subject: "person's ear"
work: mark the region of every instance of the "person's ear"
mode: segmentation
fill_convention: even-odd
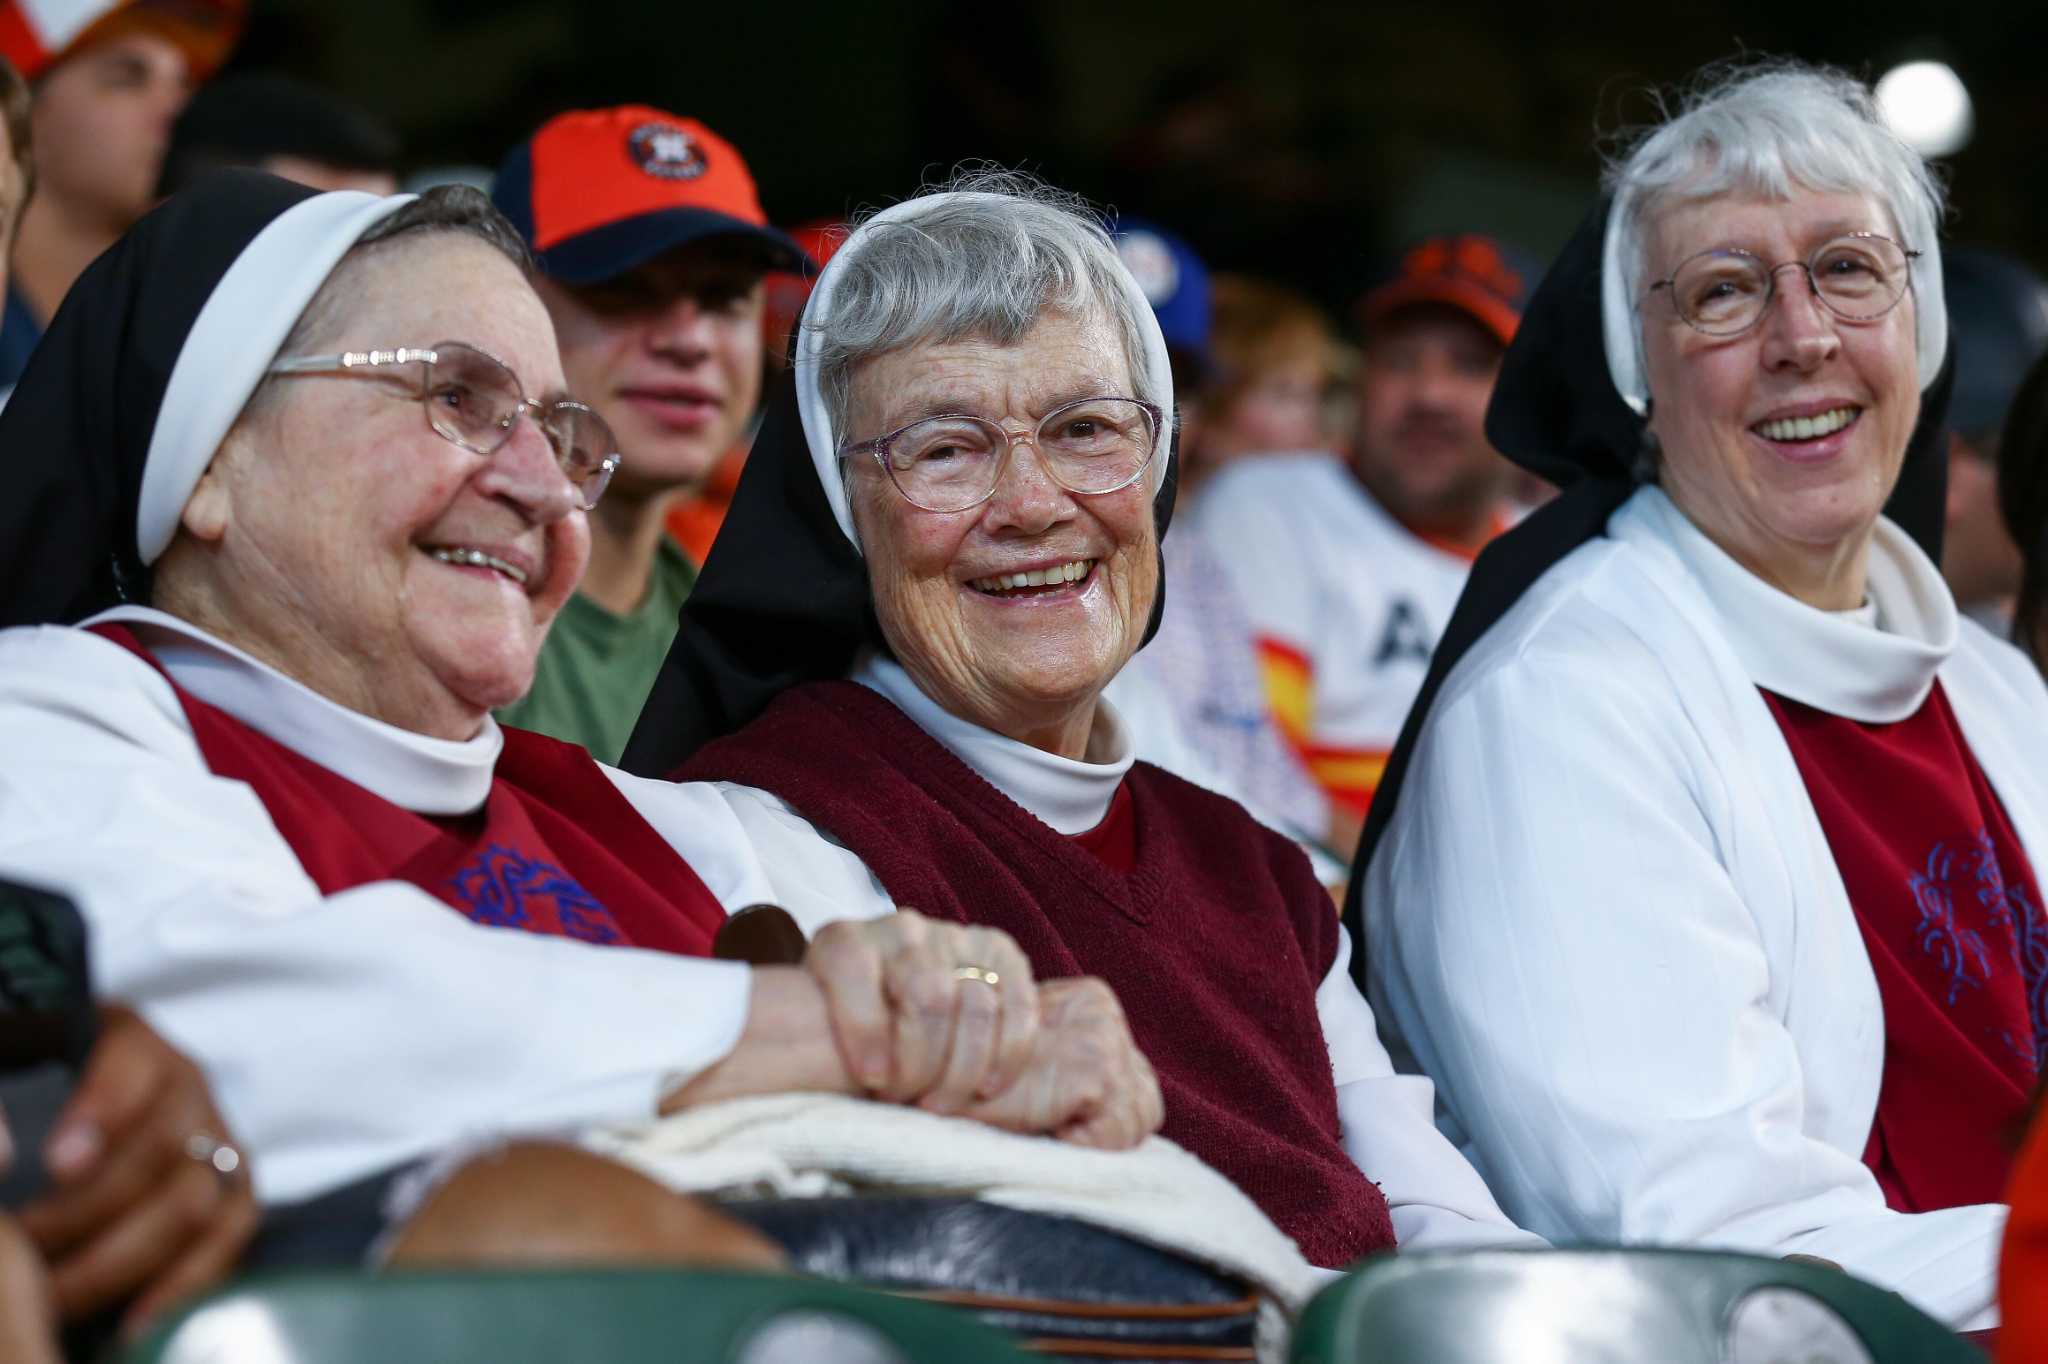
[[[180,518],[181,528],[196,540],[208,544],[218,544],[224,537],[231,518],[231,498],[222,469],[222,462],[217,458],[210,464],[184,506]]]
[[[222,541],[231,522],[234,501],[231,472],[236,463],[236,448],[240,432],[238,427],[223,441],[189,496],[180,514],[180,529],[202,544],[217,545]]]

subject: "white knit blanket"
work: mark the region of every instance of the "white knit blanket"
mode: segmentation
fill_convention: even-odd
[[[1156,1136],[1129,1151],[1110,1152],[1008,1133],[974,1121],[933,1115],[917,1109],[835,1096],[784,1094],[692,1107],[650,1125],[585,1133],[586,1147],[630,1164],[678,1191],[793,1197],[872,1191],[969,1196],[1020,1209],[1067,1216],[1194,1259],[1257,1285],[1272,1304],[1261,1327],[1261,1358],[1273,1357],[1289,1320],[1328,1275],[1307,1263],[1294,1243],[1230,1181],[1173,1143]]]

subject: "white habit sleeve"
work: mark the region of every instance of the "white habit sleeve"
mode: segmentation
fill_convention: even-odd
[[[1773,998],[1786,964],[1771,960],[1756,918],[1729,876],[1709,812],[1728,795],[1711,774],[1742,755],[1708,753],[1648,663],[1619,656],[1626,647],[1565,657],[1525,655],[1439,702],[1417,750],[1397,818],[1368,873],[1372,989],[1389,1034],[1434,1077],[1480,1171],[1516,1221],[1553,1239],[1705,1246],[1827,1257],[1959,1326],[1983,1324],[1994,1300],[1993,1264],[2005,1209],[1990,1204],[1911,1216],[1892,1212],[1859,1156],[1811,1135],[1804,1117],[1810,1078]]]
[[[1470,1163],[1434,1125],[1434,1089],[1428,1077],[1396,1074],[1379,1036],[1372,1011],[1350,976],[1351,939],[1341,927],[1338,952],[1317,996],[1318,1010],[1331,1059],[1345,1150],[1362,1171],[1380,1187],[1388,1202],[1399,1248],[1420,1250],[1468,1246],[1543,1246],[1544,1240],[1510,1223]]]
[[[168,684],[142,661],[98,636],[62,628],[0,633],[0,873],[74,896],[89,921],[97,990],[132,1006],[205,1069],[267,1203],[298,1200],[479,1134],[548,1131],[652,1116],[661,1093],[728,1053],[746,1020],[750,975],[742,966],[478,927],[413,885],[384,881],[323,898],[248,787],[207,772]]]

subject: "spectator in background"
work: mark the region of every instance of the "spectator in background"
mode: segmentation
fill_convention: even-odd
[[[1333,857],[1320,845],[1325,832],[1322,797],[1289,751],[1265,705],[1249,619],[1226,570],[1210,546],[1191,533],[1162,538],[1165,579],[1170,586],[1155,637],[1111,680],[1104,693],[1127,723],[1136,755],[1198,785],[1235,799],[1262,821],[1308,847],[1325,883],[1341,881],[1348,854]],[[1177,394],[1197,395],[1217,369],[1210,274],[1190,245],[1170,232],[1127,217],[1116,234],[1117,252],[1155,312],[1163,336]],[[1178,448],[1183,467],[1204,426],[1200,398],[1191,396],[1179,402]]]
[[[1329,837],[1338,847],[1352,847],[1390,752],[1479,547],[1511,521],[1513,469],[1488,444],[1483,426],[1487,402],[1534,273],[1515,267],[1505,246],[1483,236],[1431,238],[1408,253],[1394,276],[1364,296],[1360,310],[1366,333],[1358,376],[1356,441],[1350,461],[1320,451],[1233,462],[1215,476],[1195,511],[1194,524],[1230,570],[1254,624],[1270,709],[1326,797]]]
[[[676,496],[667,516],[668,531],[692,563],[703,563],[729,510],[745,461],[759,427],[757,417],[704,481]],[[786,372],[792,352],[794,332],[815,279],[812,269],[771,271],[765,280],[762,336],[769,377]],[[799,224],[788,232],[816,267],[822,268],[845,235],[845,226],[836,220],[826,219]]]
[[[1324,407],[1336,374],[1337,339],[1318,308],[1300,292],[1265,280],[1241,275],[1222,275],[1214,282],[1213,368],[1200,392],[1201,425],[1185,461],[1184,486],[1198,485],[1223,464],[1245,456],[1328,451],[1332,445]]]
[[[174,124],[159,183],[159,195],[174,194],[208,172],[235,166],[259,169],[319,190],[358,190],[382,196],[398,189],[399,140],[393,128],[370,112],[327,91],[283,74],[256,73],[226,77],[197,92]]]
[[[153,202],[171,125],[195,85],[217,69],[239,36],[244,8],[240,0],[139,0],[115,4],[57,0],[53,4],[0,0],[0,52],[34,85],[32,151],[38,190],[27,207],[13,249],[13,278],[0,327],[0,388],[15,383],[46,323],[83,268],[117,239]]]
[[[788,236],[768,225],[749,171],[735,148],[702,124],[643,105],[558,115],[506,158],[495,183],[493,198],[535,251],[542,273],[537,285],[555,326],[569,385],[593,404],[617,434],[624,460],[605,500],[590,516],[590,566],[548,637],[530,693],[499,714],[505,722],[583,745],[602,762],[617,761],[670,644],[696,569],[664,531],[675,496],[703,483],[755,415],[761,386],[763,281],[770,269],[802,269],[808,258]]]
[[[1957,380],[1950,412],[1951,435],[1942,570],[1960,609],[2002,638],[2013,631],[2013,601],[2022,576],[2021,548],[2006,531],[1998,503],[2000,433],[2024,376],[2048,346],[2048,282],[2018,260],[1989,251],[1959,247],[1944,254],[1944,286],[1957,354]]]

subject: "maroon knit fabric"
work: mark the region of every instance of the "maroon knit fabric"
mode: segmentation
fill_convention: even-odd
[[[1124,876],[1022,809],[956,758],[887,699],[855,683],[825,681],[787,691],[745,730],[701,749],[676,778],[736,782],[773,792],[860,857],[896,903],[939,918],[1002,927],[1019,942],[1041,979],[1093,974],[1105,980],[1121,999],[1137,1042],[1160,1076],[1166,1104],[1165,1134],[1232,1179],[1319,1265],[1339,1267],[1395,1243],[1384,1196],[1343,1151],[1330,1062],[1314,1001],[1335,956],[1335,910],[1301,851],[1226,800],[1141,762],[1128,775],[1137,831],[1136,867]]]

